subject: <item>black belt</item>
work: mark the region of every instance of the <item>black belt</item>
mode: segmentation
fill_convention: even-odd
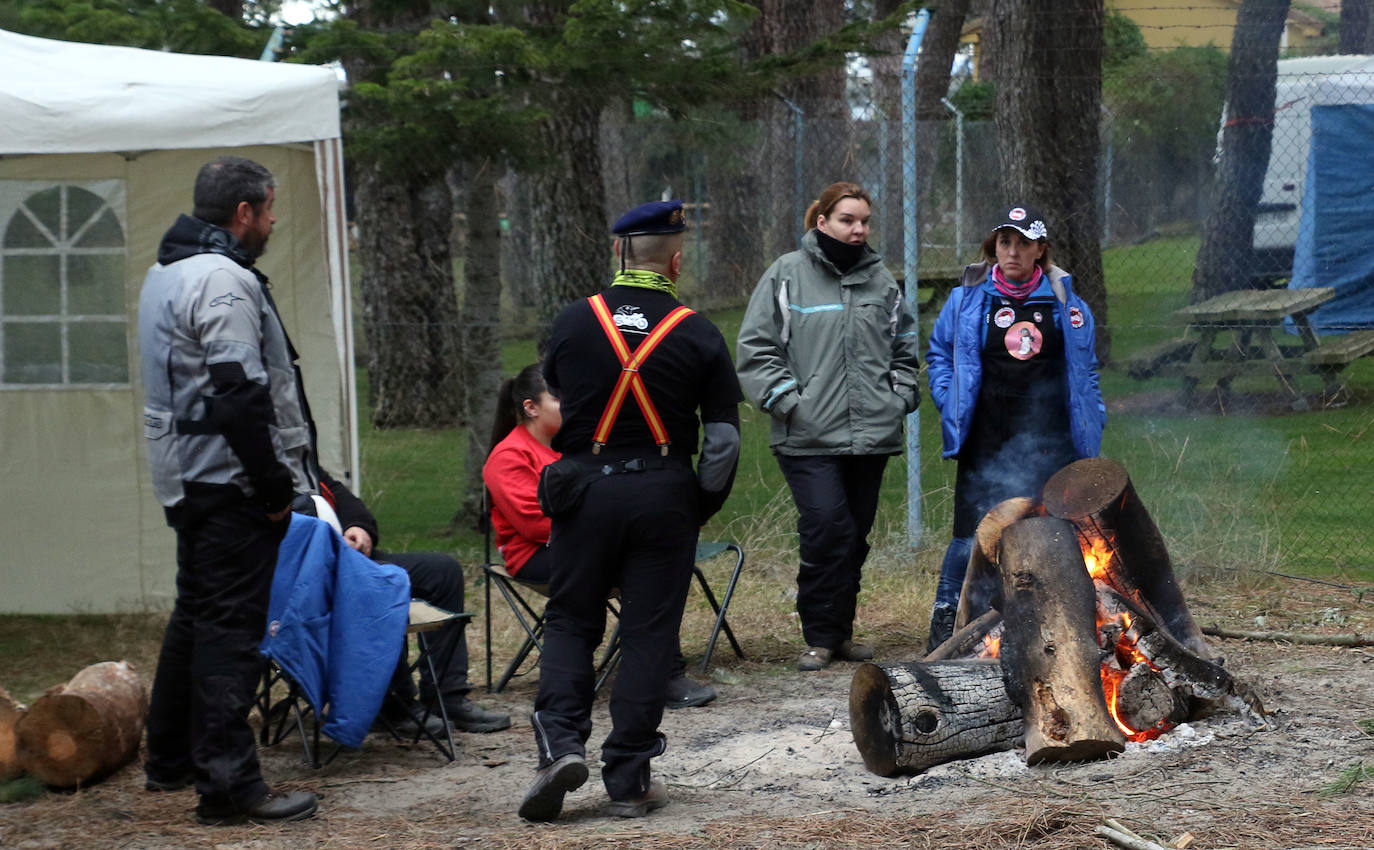
[[[674,469],[690,469],[690,462],[683,459],[668,457],[638,457],[614,461],[591,465],[597,468],[602,476],[641,472],[651,470]]]

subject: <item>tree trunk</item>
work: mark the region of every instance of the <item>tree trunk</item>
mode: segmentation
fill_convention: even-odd
[[[539,287],[534,277],[531,249],[534,231],[529,181],[526,175],[513,171],[507,172],[502,181],[507,227],[502,239],[501,267],[503,279],[503,288],[508,295],[508,300],[516,309],[523,323],[537,323],[542,312],[539,306],[541,297]],[[521,332],[529,336],[540,336],[534,327],[522,327]]]
[[[487,455],[501,377],[501,309],[500,269],[496,260],[500,255],[500,232],[498,216],[495,166],[491,161],[471,164],[466,182],[466,254],[464,278],[463,344],[470,355],[462,360],[460,378],[465,398],[460,437],[466,444],[465,482],[460,495],[460,517],[474,520],[480,515],[483,491],[481,471]]]
[[[609,284],[611,241],[604,198],[599,150],[600,104],[567,88],[550,91],[549,116],[539,127],[540,143],[548,158],[544,167],[526,175],[530,185],[533,275],[542,295],[542,314],[545,321],[541,339],[547,339],[547,324],[562,308],[576,299],[594,294]]]
[[[818,177],[808,178],[802,187],[807,194],[802,207],[792,214],[798,218],[811,199],[817,197],[825,186],[836,180],[860,180],[853,163],[851,115],[846,96],[846,70],[842,61],[808,75],[785,81],[780,87],[784,96],[802,110],[805,126],[801,154],[803,166]],[[796,50],[835,33],[846,24],[845,4],[829,0],[791,0],[780,20],[780,47],[785,50]]]
[[[1197,303],[1224,292],[1248,287],[1251,279],[1253,232],[1256,213],[1271,152],[1277,73],[1278,47],[1290,5],[1289,0],[1245,0],[1239,9],[1228,66],[1227,109],[1213,199],[1206,221],[1193,279],[1192,302]]]
[[[902,149],[901,66],[908,38],[900,27],[895,27],[878,35],[873,39],[874,53],[868,57],[873,79],[873,98],[877,113],[875,120],[885,123],[886,153],[889,175],[882,175],[889,188],[877,201],[873,213],[874,225],[870,240],[892,267],[899,265],[904,254],[901,176]],[[882,20],[894,14],[901,4],[898,0],[874,0],[873,19]]]
[[[1000,663],[993,659],[881,665],[866,663],[859,666],[852,681],[850,695],[850,718],[855,742],[868,770],[883,776],[917,773],[937,764],[1015,747],[1023,729],[1021,711],[1009,696]]]
[[[731,144],[713,145],[707,164],[707,192],[710,202],[708,243],[710,276],[703,285],[711,300],[718,303],[747,298],[767,265],[779,254],[796,249],[806,205],[817,190],[802,188],[803,198],[796,191],[794,135],[795,115],[782,100],[767,94],[729,103],[737,136]],[[760,14],[739,39],[739,61],[745,63],[786,52],[796,46],[797,36],[785,25],[790,15],[782,0],[752,0]]]
[[[991,0],[986,18],[999,20],[984,51],[993,50],[998,85],[996,111],[1005,203],[1028,203],[1040,206],[1047,216],[1053,261],[1073,274],[1075,290],[1089,305],[1097,322],[1097,354],[1105,365],[1110,353],[1108,307],[1102,269],[1097,184],[1100,151],[1101,63],[1103,48],[1103,0]]]
[[[39,698],[20,719],[16,726],[18,761],[25,771],[45,784],[60,787],[76,786],[106,775],[130,761],[138,751],[148,705],[148,689],[141,677],[125,662],[105,662],[85,668],[66,684]]]
[[[1368,0],[1345,0],[1340,6],[1339,53],[1348,55],[1374,53],[1374,17]]]
[[[462,387],[455,379],[461,360],[457,302],[451,254],[452,200],[444,175],[424,173],[407,178],[376,168],[359,168],[355,187],[361,265],[364,330],[368,346],[369,397],[374,427],[453,427],[462,409]]]
[[[1085,760],[1124,750],[1125,738],[1107,713],[1096,634],[1096,593],[1086,570],[1073,524],[1053,517],[1031,517],[1012,524],[1002,533],[1000,561],[1004,587],[1004,635],[1000,650],[1009,692],[1025,715],[1027,763]]]
[[[27,708],[15,700],[5,689],[0,688],[0,782],[5,782],[21,774],[23,770],[17,759],[15,726]]]
[[[1214,654],[1193,619],[1175,577],[1167,547],[1159,530],[1138,496],[1124,467],[1115,461],[1102,457],[1078,460],[1053,475],[1043,489],[1043,504],[1050,515],[1073,522],[1090,552],[1095,541],[1101,541],[1104,556],[1094,576],[1125,593],[1167,629],[1172,636],[1202,658],[1214,658]]]
[[[452,254],[453,204],[445,177],[449,164],[442,146],[375,152],[372,156],[354,155],[353,169],[364,328],[373,427],[452,427],[462,410],[461,386],[452,379],[462,360]],[[360,0],[350,6],[348,16],[366,30],[419,33],[432,18],[427,1],[391,6],[372,0]],[[360,107],[345,110],[346,129],[349,133],[376,129],[393,120],[391,116]],[[350,80],[384,82],[387,69],[350,57],[344,63]]]

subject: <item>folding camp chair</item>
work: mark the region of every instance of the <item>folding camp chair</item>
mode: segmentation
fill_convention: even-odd
[[[486,580],[486,623],[487,685],[489,692],[501,692],[533,651],[541,651],[545,615],[530,604],[529,594],[547,597],[547,586],[520,581],[518,574],[512,577],[501,564],[492,562],[490,555],[490,535],[488,531],[486,558],[483,569]],[[701,667],[703,673],[707,671],[720,633],[724,632],[737,657],[744,659],[744,654],[726,619],[726,614],[744,564],[744,554],[741,547],[731,542],[700,542],[697,547],[693,570],[697,582],[716,616]],[[495,585],[527,636],[517,653],[493,688],[491,641],[491,590]],[[724,594],[718,602],[702,569],[702,563],[728,551],[735,553],[735,562]],[[618,611],[613,597],[607,600],[607,608],[618,621],[597,668],[596,690],[600,690],[619,662],[620,637]]]
[[[744,552],[737,543],[710,541],[698,543],[693,569],[694,574],[701,589],[716,616],[716,620],[712,630],[702,662],[701,671],[706,673],[720,633],[724,631],[729,642],[737,657],[743,659],[744,655],[726,619],[726,613],[744,565]],[[703,572],[702,563],[728,551],[734,553],[735,561],[728,584],[719,605]]]
[[[269,659],[265,659],[263,682],[255,701],[262,715],[260,742],[263,746],[276,745],[294,730],[299,734],[306,762],[316,769],[332,761],[343,747],[336,746],[326,759],[320,760],[321,723],[319,713],[292,677]],[[407,640],[412,635],[416,637],[417,651],[415,660],[407,665],[407,673],[413,679],[423,664],[429,673],[431,682],[440,682],[451,660],[452,647],[441,657],[436,657],[428,640],[428,634],[456,620],[473,618],[474,614],[450,612],[412,598],[406,632]],[[457,757],[446,709],[436,693],[434,704],[424,704],[412,743],[425,736],[450,762]],[[428,718],[437,713],[445,722],[442,737],[425,729]],[[409,709],[409,700],[389,688],[383,701],[394,701]],[[382,716],[377,719],[398,741],[406,738]],[[273,687],[280,684],[285,687],[285,693],[274,697]]]
[[[508,573],[503,564],[491,562],[489,557],[482,567],[485,578],[485,630],[487,691],[498,694],[518,673],[521,667],[533,652],[541,651],[545,616],[543,608],[536,609],[532,603],[539,601],[533,597],[547,598],[548,585],[522,581]],[[493,687],[492,638],[492,587],[499,592],[526,636],[515,656]],[[607,612],[618,623],[597,670],[597,690],[604,683],[605,671],[612,669],[618,656],[619,644],[617,639],[619,610],[614,592],[606,601]]]
[[[726,619],[726,613],[744,564],[744,554],[741,547],[731,542],[698,542],[693,568],[694,577],[715,614],[716,618],[701,666],[701,672],[706,673],[720,633],[724,631],[731,646],[738,658],[745,657]],[[718,603],[700,564],[728,551],[735,553],[735,563],[724,595]],[[612,635],[610,647],[617,653],[606,657],[612,664],[599,671],[598,689],[606,682],[619,660],[619,626]]]

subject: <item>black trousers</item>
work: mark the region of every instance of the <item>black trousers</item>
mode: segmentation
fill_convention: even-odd
[[[410,576],[412,596],[445,610],[457,613],[463,612],[465,603],[464,578],[460,563],[450,555],[435,552],[395,553],[374,552],[371,558],[380,563],[389,563],[403,568]],[[449,663],[437,690],[446,705],[457,706],[471,690],[468,680],[468,652],[465,634],[466,620],[458,620],[447,624],[428,637],[431,655],[437,659],[449,658]],[[392,689],[404,697],[414,696],[414,687],[408,671],[407,655],[403,651],[392,681]],[[420,697],[427,703],[434,699],[435,689],[427,668],[421,665]]]
[[[592,728],[590,715],[594,696],[594,654],[605,632],[607,595],[612,588],[619,588],[622,659],[610,698],[612,728],[602,747],[603,781],[612,800],[634,799],[648,793],[651,759],[664,751],[666,742],[658,727],[663,715],[666,687],[678,650],[678,633],[695,555],[699,521],[695,473],[686,465],[674,468],[611,475],[593,482],[579,510],[553,521],[551,541],[553,560],[539,688],[532,720],[541,768],[568,754],[583,754]]]
[[[221,509],[177,532],[177,597],[164,637],[152,689],[147,726],[148,758],[145,771],[150,778],[171,781],[193,772],[197,791],[205,801],[215,804],[249,805],[269,790],[261,778],[254,733],[247,720],[265,663],[258,647],[264,636],[269,597],[280,543],[289,523],[271,523],[260,507],[244,501]]]
[[[834,649],[851,638],[863,564],[870,548],[867,539],[875,518],[883,473],[888,457],[884,455],[836,455],[802,456],[776,455],[799,513],[798,524],[800,558],[796,607],[802,623],[803,635],[808,646]]]

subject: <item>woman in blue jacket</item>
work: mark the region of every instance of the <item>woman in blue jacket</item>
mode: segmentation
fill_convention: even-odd
[[[942,309],[931,334],[927,363],[932,400],[940,411],[944,457],[957,459],[953,537],[943,562],[931,620],[928,652],[952,635],[955,614],[977,524],[992,506],[1016,496],[1037,497],[1048,478],[1072,460],[1097,455],[1106,416],[1098,382],[1094,320],[1088,305],[1073,292],[1071,275],[1051,263],[1047,229],[1039,210],[1023,204],[1008,208],[982,245],[985,261],[970,266]]]

